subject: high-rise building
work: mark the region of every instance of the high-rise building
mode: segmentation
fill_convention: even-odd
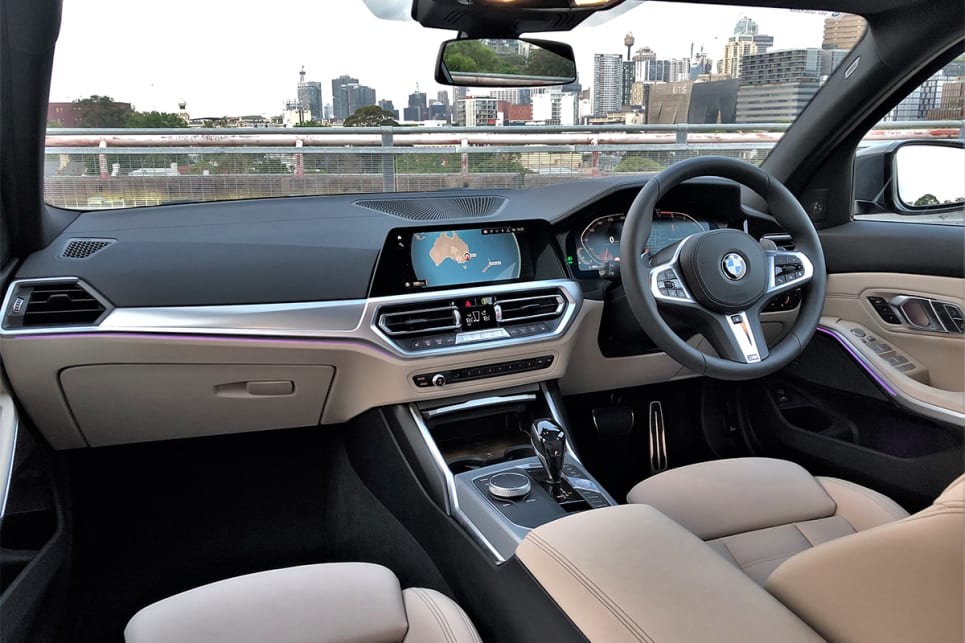
[[[408,96],[408,105],[406,111],[406,120],[420,121],[424,120],[428,117],[427,94],[416,89],[417,90]],[[414,116],[414,118],[410,118],[409,115]]]
[[[808,80],[818,80],[821,75],[821,50],[814,48],[805,49],[787,49],[764,53],[753,54],[745,56],[742,62],[740,78],[741,84],[762,84],[788,82]]]
[[[722,74],[732,78],[740,78],[742,59],[746,56],[752,55],[758,53],[758,47],[751,35],[742,35],[729,38],[725,46],[719,69]]]
[[[307,120],[320,121],[324,119],[322,96],[322,88],[320,82],[306,80],[306,73],[304,67],[302,67],[299,74],[300,79],[297,88],[297,101],[301,105],[303,110],[309,117]]]
[[[594,78],[592,92],[592,107],[594,116],[604,116],[609,113],[618,112],[621,103],[622,93],[622,56],[618,54],[594,54]]]
[[[345,104],[347,108],[348,115],[354,114],[360,107],[372,106],[377,104],[376,92],[373,88],[355,83],[342,86],[341,90],[345,95]]]
[[[450,104],[449,92],[446,90],[439,90],[437,93],[437,100],[448,107]]]
[[[635,63],[631,60],[624,60],[622,66],[621,102],[621,106],[629,106],[633,104],[631,100],[632,87],[635,80]]]
[[[822,49],[836,49],[851,50],[864,34],[866,23],[862,16],[847,14],[836,13],[825,19],[822,44]]]
[[[821,80],[821,50],[814,48],[781,50],[760,54],[754,54],[743,57],[737,101],[736,122],[743,123],[792,122],[818,90]]]
[[[651,82],[655,80],[654,75],[653,63],[655,62],[657,55],[650,47],[642,47],[633,55],[634,67],[634,76],[636,81],[643,82]]]
[[[556,125],[569,126],[578,124],[579,115],[578,113],[579,105],[578,93],[563,91],[561,87],[552,87],[542,91],[534,93],[532,97],[532,120],[548,125]]]
[[[464,98],[458,99],[456,103],[455,125],[468,127],[487,126],[496,125],[498,117],[498,99],[487,96],[474,97],[468,95]]]
[[[850,50],[842,49],[822,49],[820,53],[821,58],[820,69],[820,73],[822,77],[830,76],[833,72],[843,61],[848,54]]]
[[[744,56],[767,52],[774,42],[774,38],[768,35],[760,34],[758,24],[750,18],[745,16],[736,23],[733,34],[726,43],[722,60],[718,64],[718,71],[723,74],[732,78],[739,78],[741,73],[741,61]]]
[[[690,80],[690,61],[686,59],[660,59],[654,61],[652,66],[653,70],[651,79],[655,82],[676,82]]]
[[[753,41],[757,47],[757,53],[766,53],[769,48],[773,46],[774,40],[773,36],[760,34],[758,24],[753,20],[745,16],[740,19],[735,26],[733,34],[734,37],[751,36]]]
[[[348,108],[348,97],[346,93],[342,91],[345,86],[352,84],[357,84],[360,80],[347,75],[343,75],[332,80],[333,119],[337,121],[343,120],[352,113]]]
[[[393,118],[398,121],[399,117],[399,111],[395,108],[392,100],[383,99],[378,101],[378,106],[382,109],[393,114]]]
[[[908,121],[925,120],[930,118],[944,108],[958,108],[960,115],[961,105],[957,97],[962,92],[960,83],[964,80],[961,75],[953,76],[947,73],[951,71],[958,71],[947,66],[934,74],[913,91],[887,114],[883,120],[888,121]],[[961,116],[951,116],[955,120]]]

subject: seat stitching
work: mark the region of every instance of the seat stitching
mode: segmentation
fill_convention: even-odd
[[[639,641],[653,641],[640,626],[600,589],[570,561],[551,545],[537,536],[533,536],[534,542],[541,550],[555,560],[559,565],[579,582],[602,605]],[[634,627],[640,631],[634,631]]]
[[[895,512],[894,507],[889,506],[883,502],[878,497],[865,493],[867,490],[859,485],[850,482],[846,480],[835,478],[823,478],[834,483],[839,484],[859,493],[863,497],[872,502],[891,516],[896,519],[901,519],[907,516]],[[837,506],[836,511],[837,514]]]
[[[533,543],[553,559],[578,582],[627,629],[630,634],[639,641],[654,642],[647,632],[611,598],[563,554],[549,543],[531,532],[530,537]]]
[[[457,642],[444,617],[429,596],[419,588],[413,588],[413,592],[420,598],[435,619],[447,641],[453,643]]]
[[[479,637],[475,627],[469,619],[466,613],[460,607],[459,611],[459,615],[472,639],[476,643],[483,643]]]

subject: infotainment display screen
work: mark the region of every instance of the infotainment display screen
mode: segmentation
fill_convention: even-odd
[[[446,225],[394,228],[388,232],[377,264],[370,293],[373,297],[496,284],[565,278],[566,274],[560,260],[560,251],[555,242],[551,226],[546,221],[518,221],[485,225],[463,226]],[[489,301],[471,301],[473,319],[466,323],[482,329],[490,322]]]
[[[410,256],[413,273],[420,286],[428,288],[506,281],[520,278],[521,254],[517,233],[524,231],[513,226],[486,228],[413,232],[410,243]]]

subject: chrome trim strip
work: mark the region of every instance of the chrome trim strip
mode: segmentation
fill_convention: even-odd
[[[443,474],[446,484],[447,502],[446,513],[455,518],[459,524],[463,526],[477,542],[487,550],[500,565],[507,560],[463,512],[459,506],[454,477],[431,435],[421,413],[414,404],[409,404],[409,411],[434,462]]]
[[[15,415],[12,425],[12,430],[7,434],[0,434],[0,452],[9,451],[9,456],[3,464],[2,479],[3,484],[2,491],[0,495],[0,520],[5,514],[5,510],[11,484],[15,459],[16,445],[19,428],[19,418],[15,407],[12,400],[9,396],[5,396],[10,408]]]
[[[390,296],[367,299],[288,303],[154,307],[114,307],[104,300],[109,312],[97,326],[34,327],[15,329],[0,329],[0,336],[5,337],[90,333],[184,334],[356,340],[378,345],[403,358],[457,354],[533,343],[558,338],[568,330],[582,304],[582,291],[577,281],[560,279],[520,283],[478,286],[471,288]],[[559,288],[567,302],[556,329],[547,334],[517,337],[416,351],[407,351],[395,344],[378,326],[377,313],[381,306],[418,303],[449,297],[458,298],[500,293],[550,289]],[[4,315],[17,286],[51,282],[81,283],[98,297],[97,291],[77,277],[16,280],[8,287],[3,304]]]
[[[818,327],[823,333],[831,336],[845,347],[859,365],[876,381],[884,384],[887,390],[898,404],[908,410],[951,424],[961,426],[965,419],[965,414],[919,400],[905,393],[890,383],[890,378],[883,373],[871,360],[859,352],[858,348],[852,344],[850,340],[836,329],[820,323]]]
[[[493,406],[523,402],[531,402],[536,400],[537,398],[535,393],[522,394],[479,398],[456,404],[429,409],[421,412],[426,419],[431,419],[449,414]]]
[[[741,312],[734,314],[725,314],[720,316],[722,324],[729,330],[737,345],[740,349],[746,363],[750,364],[760,362],[762,358],[750,323],[749,314],[746,312]]]

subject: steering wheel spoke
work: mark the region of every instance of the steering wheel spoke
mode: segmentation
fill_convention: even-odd
[[[814,275],[814,265],[805,253],[793,251],[767,251],[770,273],[767,294],[773,294],[800,287],[810,282]]]
[[[738,363],[751,364],[763,361],[768,355],[768,349],[757,310],[750,310],[731,314],[713,314],[708,316],[704,334],[720,355],[725,358]]]
[[[661,304],[679,306],[696,304],[696,300],[688,289],[678,262],[679,252],[679,246],[671,260],[657,265],[650,268],[649,281],[649,286],[654,298]]]

